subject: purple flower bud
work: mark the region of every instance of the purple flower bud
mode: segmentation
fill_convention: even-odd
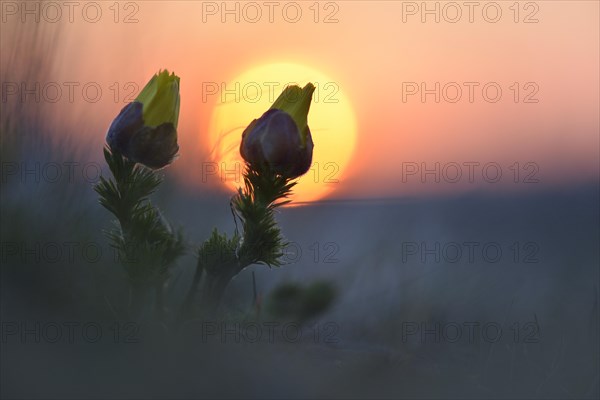
[[[266,166],[276,173],[291,179],[301,176],[309,170],[312,162],[312,155],[314,146],[308,126],[307,128],[306,142],[303,146],[299,129],[291,116],[282,110],[270,109],[259,118],[253,121],[243,132],[240,152],[243,158],[252,165],[259,166]]]
[[[240,152],[243,158],[250,164],[256,166],[266,166],[279,175],[292,179],[305,174],[311,166],[314,145],[307,120],[310,105],[315,87],[310,83],[303,88],[296,86],[290,86],[285,89],[270,109],[258,119],[253,120],[243,132]]]
[[[177,154],[179,147],[177,143],[177,127],[179,111],[179,78],[173,74],[169,75],[168,71],[162,71],[154,76],[134,101],[125,106],[114,120],[108,130],[106,140],[111,149],[120,153],[132,161],[139,163],[154,169],[161,168],[171,163]]]

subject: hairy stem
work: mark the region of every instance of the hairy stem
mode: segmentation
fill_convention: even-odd
[[[245,185],[231,201],[232,210],[236,227],[236,232],[231,240],[215,231],[210,239],[200,248],[198,264],[192,285],[183,306],[185,314],[190,311],[202,276],[206,276],[201,298],[202,315],[212,317],[216,314],[225,291],[230,281],[245,268],[253,264],[260,263],[275,267],[280,266],[285,244],[275,218],[274,212],[275,208],[289,202],[288,197],[295,183],[289,179],[278,175],[267,169],[258,169],[247,165],[244,174]],[[237,233],[237,220],[241,221],[243,232],[240,238]]]

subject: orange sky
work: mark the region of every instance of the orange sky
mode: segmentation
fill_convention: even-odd
[[[440,1],[440,23],[436,23],[431,14],[423,24],[420,12],[403,16],[403,9],[422,2],[362,1],[320,2],[317,18],[313,1],[296,3],[303,13],[297,23],[285,21],[295,17],[295,8],[287,2],[278,2],[273,14],[274,22],[269,22],[268,8],[258,1],[263,18],[252,24],[256,10],[239,3],[239,22],[235,23],[235,14],[222,15],[221,2],[182,1],[178,2],[140,1],[135,9],[122,7],[116,24],[110,2],[100,2],[103,17],[95,24],[83,20],[81,10],[76,10],[71,24],[65,14],[58,23],[40,22],[46,30],[60,29],[60,39],[51,80],[58,82],[98,82],[104,95],[97,103],[86,102],[77,94],[73,103],[63,100],[49,105],[60,124],[72,124],[85,116],[86,128],[77,135],[87,142],[101,144],[106,127],[125,103],[112,100],[111,83],[136,82],[140,87],[160,68],[172,69],[181,77],[180,158],[173,169],[188,181],[199,179],[193,173],[203,161],[210,160],[207,130],[218,96],[202,101],[202,82],[227,82],[252,67],[277,62],[298,63],[317,70],[334,79],[348,97],[356,114],[358,135],[351,166],[342,173],[333,197],[376,197],[452,191],[479,188],[489,189],[528,188],[513,182],[515,161],[521,170],[518,180],[533,171],[540,185],[569,184],[598,178],[599,140],[599,52],[598,1],[535,2],[536,7],[522,4],[516,17],[512,2],[496,1],[503,13],[498,23],[487,22],[496,12],[488,6],[485,16],[482,9],[488,2],[481,2],[470,24],[467,7],[462,7],[462,18],[454,24],[444,20],[454,18],[455,10]],[[493,186],[483,178],[477,166],[473,184],[465,177],[458,183],[434,183],[430,174],[425,185],[419,174],[402,177],[408,166],[447,167],[447,173],[458,163],[464,175],[469,172],[464,162],[495,163],[502,168],[503,178]],[[403,90],[424,84],[430,89],[440,81],[440,89],[449,82],[447,97],[453,97],[456,85],[463,89],[461,100],[454,103],[428,95],[423,104],[419,93],[403,98]],[[3,53],[14,37],[9,33],[30,26],[32,22],[21,23],[11,10],[3,8],[2,43]],[[492,82],[502,89],[502,98],[496,103],[485,101],[480,87]],[[464,82],[478,82],[472,104]],[[133,10],[138,23],[124,24],[122,19]],[[535,90],[538,103],[524,103],[525,96]],[[336,23],[324,23],[325,16],[333,12]],[[538,23],[522,22],[532,12]],[[518,103],[512,97],[519,86]],[[233,10],[237,2],[228,2]],[[432,9],[436,2],[427,2]]]

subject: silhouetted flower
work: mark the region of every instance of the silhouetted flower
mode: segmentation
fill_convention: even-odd
[[[154,75],[134,101],[125,106],[114,120],[109,128],[106,139],[112,151],[117,151],[132,161],[137,162],[154,169],[161,168],[171,163],[177,154],[179,147],[177,141],[177,128],[180,102],[179,89],[180,78],[173,73],[169,74],[167,69]]]
[[[311,164],[314,145],[307,121],[307,117],[315,88],[310,82],[303,88],[296,86],[290,86],[285,89],[274,103],[271,108],[258,119],[253,120],[243,132],[240,153],[245,160],[252,165],[261,166],[266,166],[276,173],[291,179],[301,176],[309,170]]]

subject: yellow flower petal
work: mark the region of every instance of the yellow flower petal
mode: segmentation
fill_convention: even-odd
[[[173,73],[169,74],[168,70],[164,70],[153,76],[137,97],[136,101],[142,103],[144,124],[150,127],[155,127],[165,123],[171,123],[177,128],[180,104],[179,87],[180,78]]]
[[[271,107],[271,109],[278,109],[286,112],[293,118],[300,131],[302,143],[303,147],[306,143],[306,138],[308,134],[308,127],[307,118],[311,103],[313,94],[315,87],[312,83],[308,83],[303,89],[295,85],[286,87],[280,95],[275,101]]]

